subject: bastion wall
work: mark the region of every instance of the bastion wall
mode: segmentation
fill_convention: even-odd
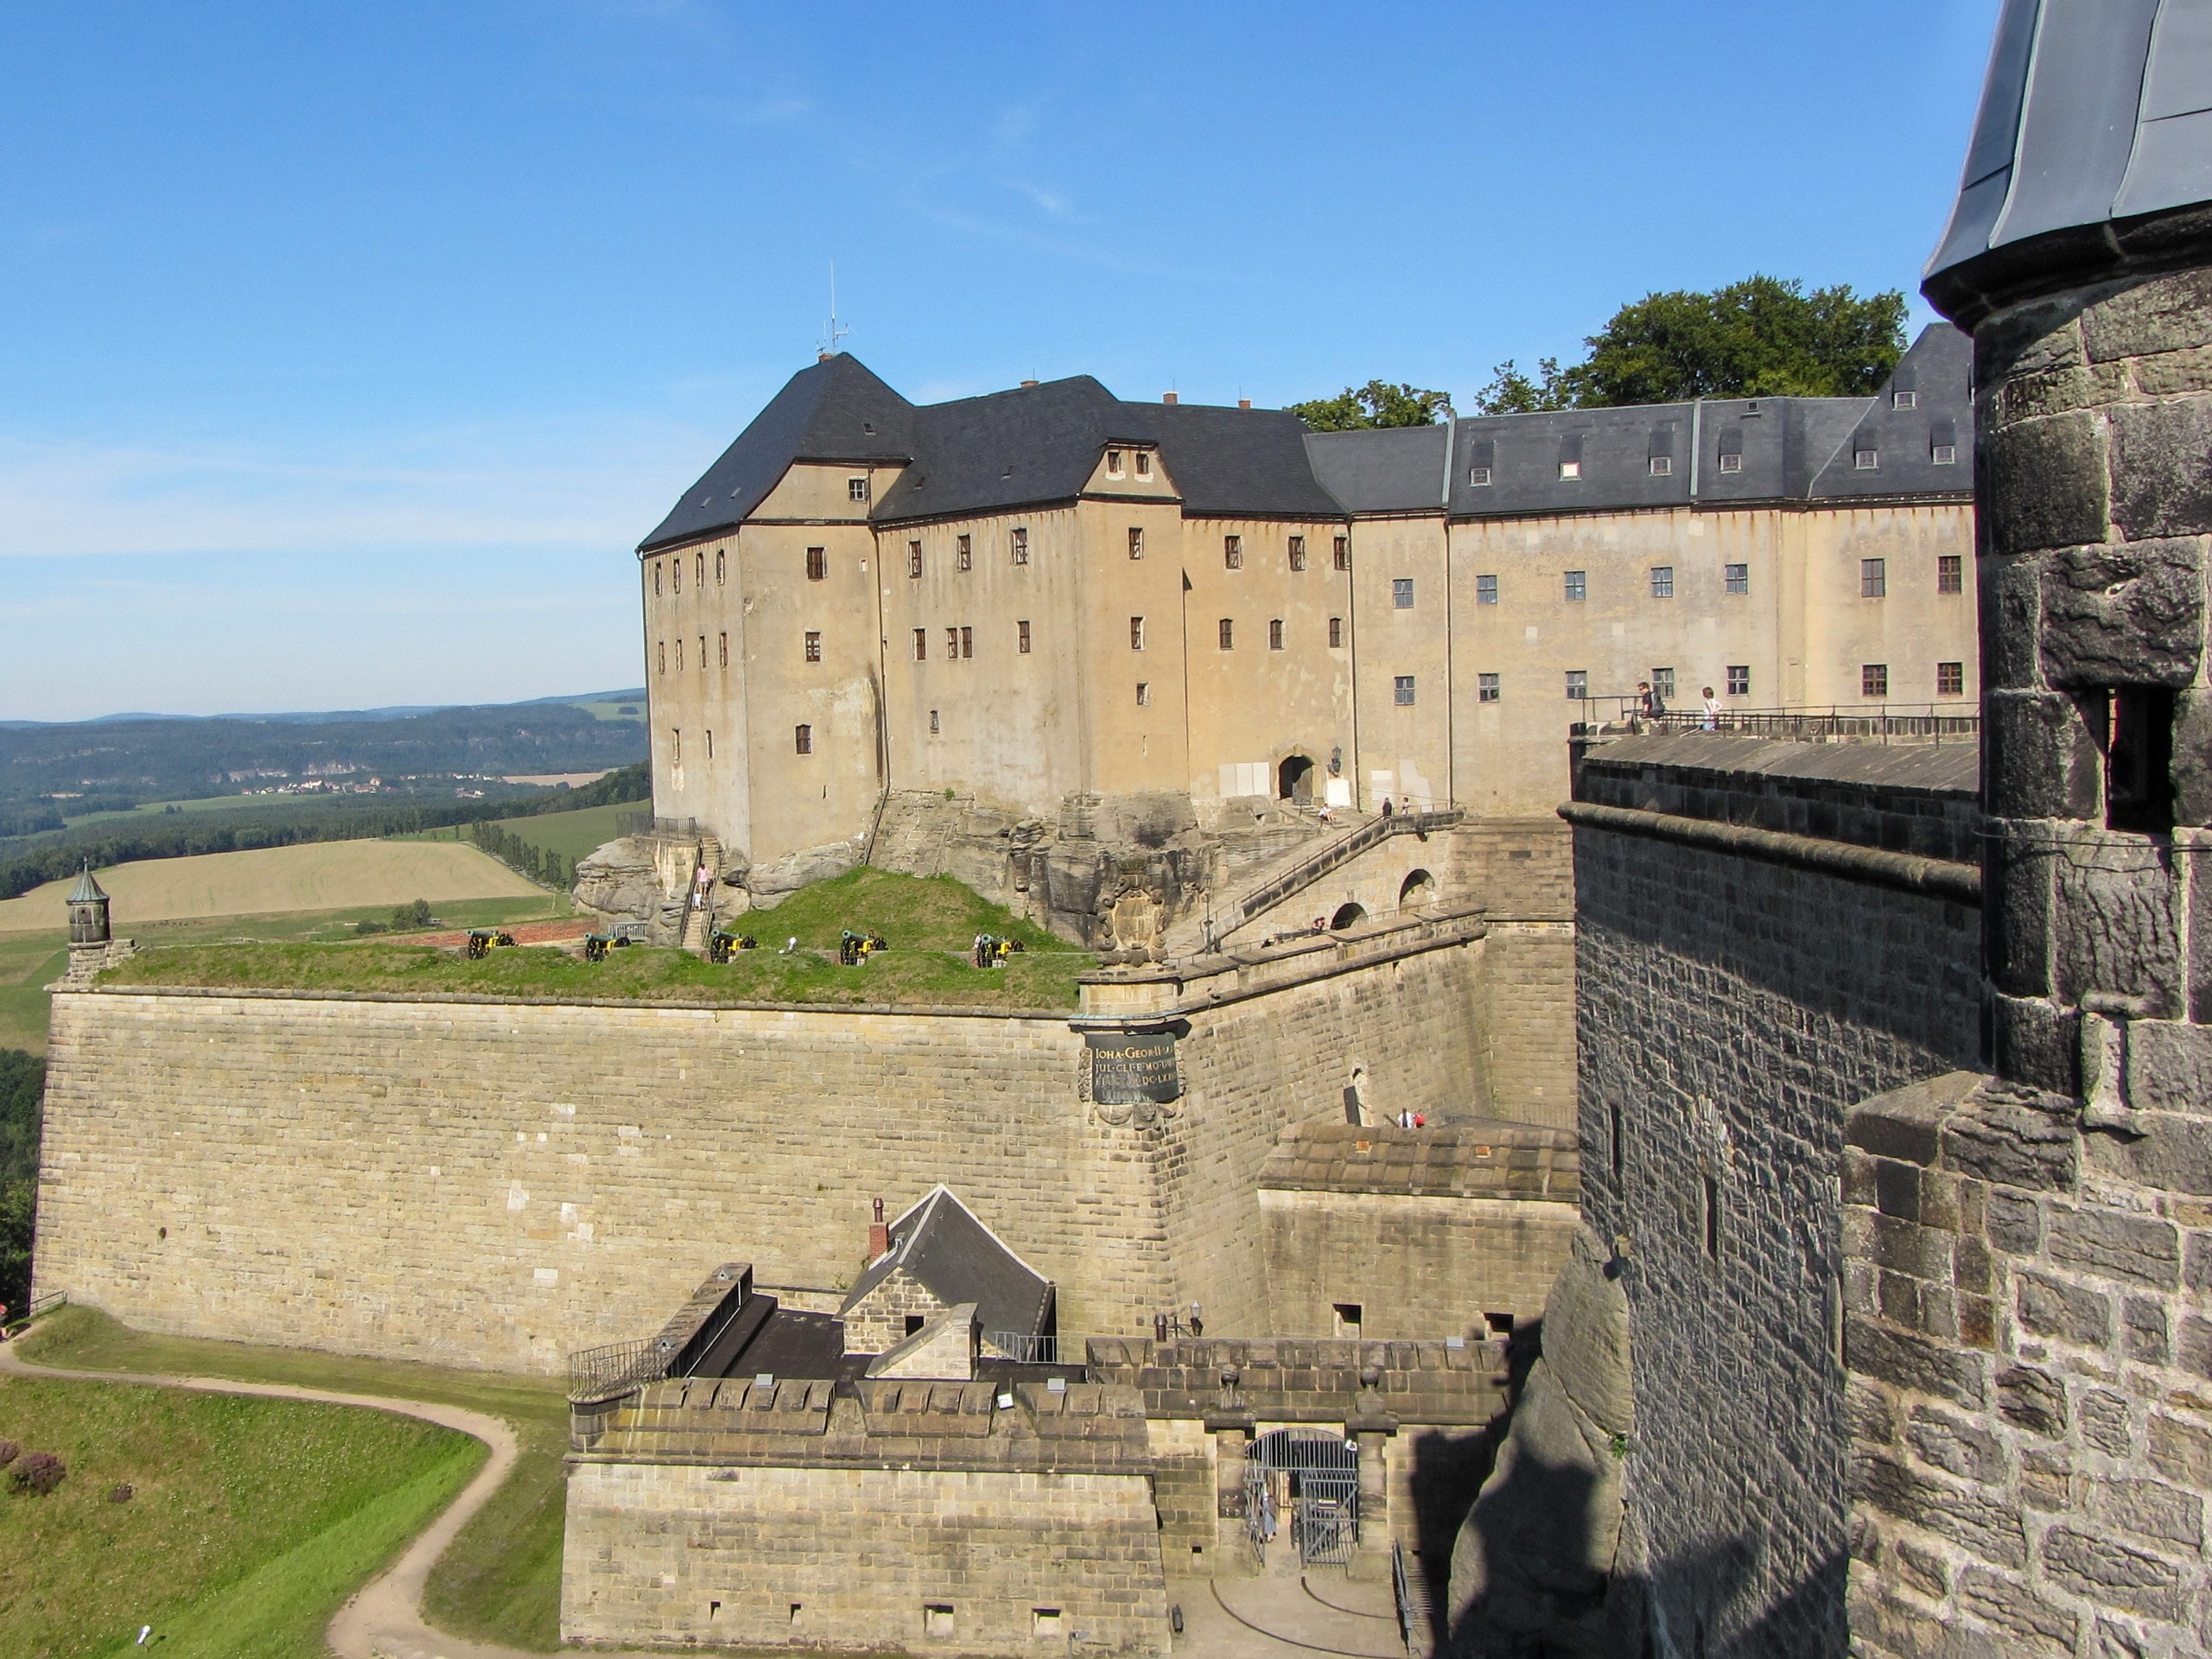
[[[1276,962],[1221,961],[1166,998],[1179,1052],[1182,1097],[1156,1109],[1101,1106],[1084,1097],[1085,1039],[1078,1016],[500,1002],[470,999],[134,990],[59,994],[54,1000],[36,1281],[145,1328],[498,1369],[550,1372],[570,1350],[649,1334],[684,1287],[728,1259],[752,1260],[761,1283],[836,1287],[859,1270],[875,1198],[896,1213],[942,1180],[1058,1287],[1059,1329],[1070,1336],[1146,1332],[1156,1311],[1198,1301],[1215,1331],[1262,1332],[1273,1327],[1255,1186],[1287,1124],[1343,1113],[1342,1092],[1355,1064],[1390,1109],[1465,1110],[1484,1072],[1476,1028],[1490,969],[1478,918],[1395,928]],[[1484,1287],[1467,1286],[1468,1321],[1479,1321]],[[1562,1007],[1553,1040],[1570,1041]]]

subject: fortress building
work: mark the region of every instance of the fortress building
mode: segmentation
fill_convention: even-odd
[[[1542,817],[1565,794],[1568,726],[1614,715],[1641,679],[1689,708],[1707,684],[1736,708],[1972,708],[1980,690],[1967,570],[1973,540],[1968,341],[1946,325],[1925,331],[1874,397],[1741,399],[1465,419],[1425,428],[1313,434],[1287,411],[1122,401],[1089,376],[916,407],[849,356],[829,355],[792,378],[639,549],[656,813],[718,840],[725,861],[757,866],[867,837],[890,794],[950,792],[1015,817],[1060,820],[1072,800],[1182,797],[1201,829],[1240,799],[1462,809],[1484,817]]]

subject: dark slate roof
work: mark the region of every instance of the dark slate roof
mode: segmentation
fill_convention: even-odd
[[[853,357],[830,356],[794,375],[640,545],[640,551],[723,531],[736,525],[757,507],[795,461],[902,461],[912,453],[913,407]]]
[[[1306,427],[1290,411],[1179,404],[1122,404],[1134,435],[1153,436],[1186,511],[1201,513],[1319,518],[1343,518],[1346,510],[1315,476],[1306,449]]]
[[[1409,429],[1389,429],[1343,432],[1308,433],[1304,441],[1313,469],[1323,486],[1350,512],[1357,513],[1403,511],[1414,507],[1437,511],[1443,500],[1446,428],[1440,424]]]
[[[2107,233],[2110,225],[2212,200],[2212,6],[2201,0],[2005,0],[1954,213],[1925,273],[1930,300],[1956,315],[1970,299],[2075,266],[2078,256],[2093,264],[2115,263],[2129,238]]]
[[[65,902],[73,904],[106,899],[107,896],[91,874],[88,865],[80,871],[79,877],[69,893]]]
[[[1124,407],[1094,377],[1083,376],[920,408],[915,411],[913,463],[876,505],[873,517],[892,520],[940,513],[984,512],[1071,498],[1088,482],[1107,440],[1143,437],[1121,413]]]
[[[1715,503],[1865,495],[1968,493],[1972,487],[1971,341],[1947,323],[1924,329],[1881,391],[1871,398],[1713,399],[1704,402],[1460,418],[1452,429],[1452,514],[1483,517],[1670,505],[1693,500],[1692,436],[1696,432],[1695,500]],[[1306,444],[1322,481],[1354,512],[1433,511],[1438,504],[1444,429],[1439,427],[1308,435]],[[1852,455],[1861,431],[1873,438],[1880,457],[1877,469],[1859,472]],[[1954,443],[1959,461],[1936,467],[1930,456],[1936,441]],[[1916,392],[1913,409],[1895,408],[1897,391]],[[1667,455],[1672,466],[1663,476],[1651,471],[1652,457]],[[1740,470],[1721,471],[1722,454],[1740,455]],[[1563,479],[1560,463],[1579,461],[1580,477]]]
[[[1980,784],[1980,745],[1974,741],[1945,743],[1808,742],[1698,732],[1633,735],[1595,747],[1587,753],[1585,764],[1606,768],[1686,767],[1702,771],[1859,785],[1978,797]]]
[[[891,1225],[893,1248],[868,1268],[855,1282],[841,1311],[849,1311],[893,1272],[904,1269],[947,1306],[975,1302],[982,1331],[1041,1334],[1052,1305],[1052,1286],[1005,1245],[942,1184]]]

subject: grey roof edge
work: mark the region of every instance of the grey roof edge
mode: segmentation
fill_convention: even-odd
[[[1923,275],[1923,293],[1935,308],[1969,328],[1999,309],[2087,283],[2136,277],[2205,262],[2212,241],[2212,15],[2202,0],[2006,0],[1994,31],[1992,53],[1953,210]]]

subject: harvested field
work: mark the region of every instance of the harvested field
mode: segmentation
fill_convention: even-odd
[[[129,863],[96,873],[111,899],[113,930],[123,938],[143,924],[176,919],[392,906],[422,898],[435,903],[471,899],[539,897],[544,891],[465,842],[375,841],[328,842]],[[73,878],[50,882],[0,905],[0,933],[53,931],[65,915],[63,901]]]

